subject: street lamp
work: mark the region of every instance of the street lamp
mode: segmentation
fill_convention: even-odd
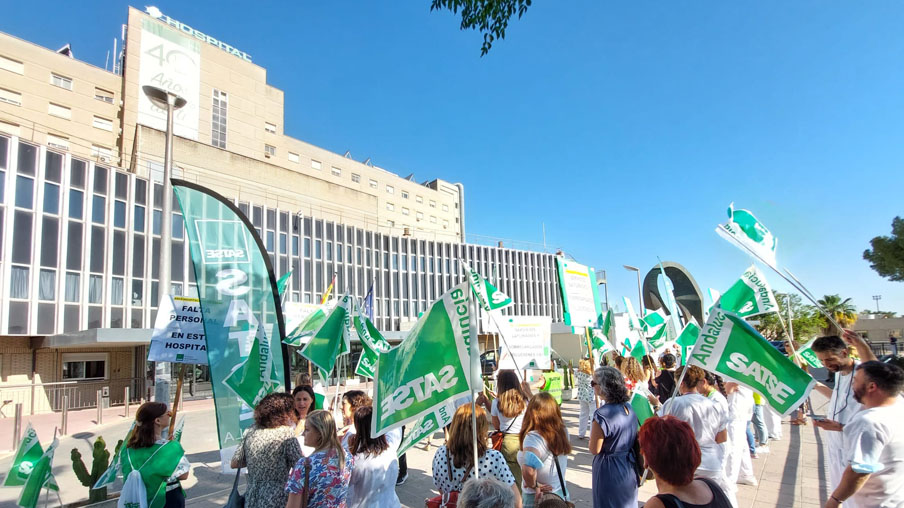
[[[638,300],[640,307],[640,312],[642,317],[645,308],[642,296],[641,282],[639,268],[628,265],[622,265],[627,270],[636,272],[637,276]]]
[[[162,215],[160,232],[161,238],[161,244],[158,261],[158,298],[168,297],[171,291],[171,251],[172,229],[172,185],[170,181],[172,170],[173,121],[174,111],[185,106],[187,101],[181,97],[156,86],[144,85],[142,90],[155,106],[161,109],[165,109],[167,114],[164,159]],[[155,371],[155,400],[169,402],[169,380],[168,369],[165,363],[159,362]]]
[[[882,296],[880,295],[873,295],[872,298],[876,303],[876,309],[877,314],[880,312],[879,307],[879,300],[881,300]]]
[[[598,286],[603,284],[606,304],[606,310],[608,311],[609,307],[608,298],[608,283],[607,279],[606,270],[597,270],[595,274]]]

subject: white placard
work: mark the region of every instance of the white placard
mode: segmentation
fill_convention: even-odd
[[[181,137],[197,140],[198,136],[200,97],[200,76],[201,58],[200,45],[197,40],[182,35],[158,21],[143,19],[142,26],[139,64],[138,101],[138,123],[166,132],[167,110],[156,107],[142,90],[142,86],[149,85],[163,89],[178,95],[187,101],[184,107],[177,110],[174,115],[174,134]]]
[[[508,317],[497,317],[499,327],[507,344],[511,349],[511,354],[504,344],[500,344],[501,350],[500,359],[498,363],[500,369],[551,369],[551,318],[547,316],[510,316]]]
[[[596,289],[593,282],[595,278],[588,267],[579,263],[572,261],[559,260],[560,266],[559,274],[564,296],[566,311],[566,324],[573,326],[598,326],[598,313],[594,292]]]
[[[203,320],[198,299],[178,296],[163,299],[158,310],[148,354],[148,361],[199,364],[207,365],[208,361],[204,331]]]

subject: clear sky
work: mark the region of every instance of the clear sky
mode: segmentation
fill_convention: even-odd
[[[743,253],[713,233],[730,202],[753,211],[779,238],[778,259],[818,295],[840,293],[861,308],[876,308],[872,296],[881,294],[880,309],[904,312],[904,285],[879,278],[861,257],[872,236],[889,233],[892,217],[904,214],[904,36],[901,31],[904,3],[881,0],[855,3],[823,0],[786,2],[538,0],[481,59],[479,33],[459,31],[459,20],[448,12],[429,12],[429,0],[384,1],[190,2],[165,0],[155,3],[166,14],[245,51],[268,70],[268,83],[285,91],[286,134],[363,161],[370,156],[375,164],[403,176],[413,172],[419,182],[437,177],[466,185],[466,233],[541,243],[543,223],[549,247],[559,247],[583,263],[608,270],[612,303],[624,295],[636,297],[636,278],[622,264],[652,268],[658,257],[685,265],[703,288],[726,289],[750,263]],[[0,30],[54,49],[71,42],[76,57],[102,67],[127,15],[127,2],[46,2],[35,0],[5,4]],[[775,289],[788,289],[773,275]]]

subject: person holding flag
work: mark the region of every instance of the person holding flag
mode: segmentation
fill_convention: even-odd
[[[136,414],[136,425],[128,442],[122,452],[121,459],[123,476],[128,484],[130,475],[133,471],[138,472],[146,490],[148,508],[181,508],[185,506],[185,495],[179,482],[188,478],[190,465],[184,456],[184,450],[177,440],[167,440],[162,438],[163,430],[169,428],[171,416],[166,404],[161,402],[146,402],[140,406]]]
[[[854,372],[858,364],[850,355],[848,344],[853,345],[863,361],[874,360],[875,356],[862,338],[854,332],[845,330],[843,339],[837,336],[826,336],[817,338],[810,347],[835,380],[833,388],[817,382],[814,389],[830,399],[827,416],[821,420],[814,418],[814,425],[827,432],[829,474],[831,485],[838,485],[847,466],[843,452],[843,429],[861,409],[861,405],[854,396],[853,387]]]

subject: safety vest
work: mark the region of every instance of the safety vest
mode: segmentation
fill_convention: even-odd
[[[555,400],[558,404],[562,404],[563,379],[563,375],[555,371],[550,372],[544,372],[543,375],[546,382],[542,390],[548,392]]]

